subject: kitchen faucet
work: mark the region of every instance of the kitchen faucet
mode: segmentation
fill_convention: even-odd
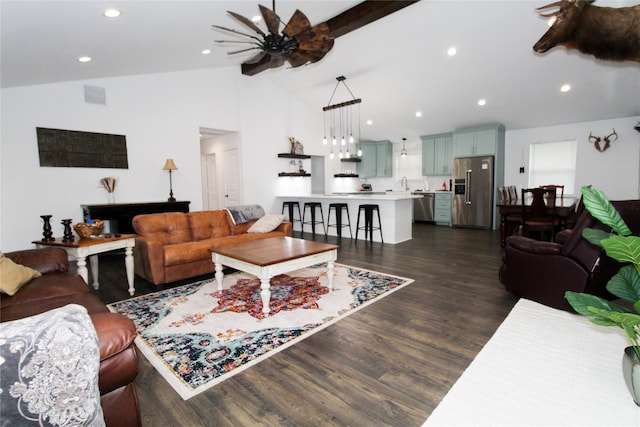
[[[403,176],[401,179],[401,186],[405,189],[403,190],[408,191],[408,184],[406,176]]]

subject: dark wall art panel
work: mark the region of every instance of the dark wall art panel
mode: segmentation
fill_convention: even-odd
[[[55,129],[36,127],[40,166],[53,167],[115,168],[120,169],[128,169],[128,163],[126,143],[126,136],[122,135]]]

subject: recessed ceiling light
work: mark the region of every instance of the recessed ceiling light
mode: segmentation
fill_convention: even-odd
[[[565,84],[560,87],[561,92],[567,92],[571,90],[571,85],[569,84]]]
[[[373,123],[374,122],[370,119],[366,121],[367,126],[368,125],[372,125]]]
[[[211,53],[211,50],[209,49],[205,49],[201,52],[203,55],[207,55]]]
[[[111,8],[113,9],[108,9],[104,11],[103,15],[106,17],[110,18],[114,18],[120,16],[121,12],[119,10],[115,9]]]
[[[422,112],[420,111],[416,111],[415,116],[418,117],[422,117]]]
[[[251,18],[252,23],[253,22],[256,23],[262,20],[262,16],[258,15],[256,15]]]
[[[477,103],[480,106],[485,106],[487,101],[485,100],[487,99],[479,99]]]
[[[78,61],[84,63],[89,62],[91,61],[91,57],[87,56],[82,56],[78,58]]]
[[[449,56],[453,56],[456,55],[457,51],[455,47],[450,47],[447,52],[447,53]]]

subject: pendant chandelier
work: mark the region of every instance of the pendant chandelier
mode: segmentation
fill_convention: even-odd
[[[336,78],[337,82],[327,106],[323,107],[324,121],[323,133],[324,132],[323,144],[326,145],[330,144],[330,157],[332,160],[335,156],[334,151],[337,151],[340,159],[358,158],[363,154],[359,148],[360,138],[360,104],[362,100],[355,97],[346,84],[344,75]],[[335,104],[331,104],[338,88],[341,82],[352,97],[351,100]],[[354,119],[356,123],[354,127]],[[354,137],[354,130],[356,134]]]

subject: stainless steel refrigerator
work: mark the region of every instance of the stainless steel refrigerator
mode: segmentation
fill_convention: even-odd
[[[483,156],[481,157],[453,158],[453,178],[454,183],[452,205],[452,226],[491,229],[493,220],[494,156]]]

